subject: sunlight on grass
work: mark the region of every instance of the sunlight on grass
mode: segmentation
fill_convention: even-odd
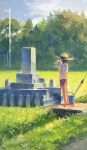
[[[40,108],[38,109],[16,109],[11,108],[9,109],[5,109],[4,108],[3,113],[8,113],[8,115],[6,118],[9,120],[6,122],[7,121],[3,122],[3,125],[5,126],[0,126],[5,129],[3,131],[8,131],[8,133],[12,133],[9,131],[12,131],[13,135],[20,133],[20,134],[16,136],[12,136],[14,137],[10,139],[4,139],[2,143],[2,149],[3,147],[7,150],[25,150],[23,149],[30,150],[59,150],[61,146],[68,143],[70,139],[74,139],[78,137],[80,137],[86,134],[87,128],[87,114],[82,114],[75,116],[59,119],[55,118],[57,117],[53,115],[54,116],[47,115],[48,110],[42,108],[41,110]],[[14,118],[12,119],[13,114],[18,116],[18,118],[21,117],[21,122],[16,118]],[[22,134],[23,130],[28,132],[24,134],[23,133]],[[22,118],[22,114],[19,112],[22,112],[24,116],[24,118]],[[9,126],[10,127],[6,129],[5,128]],[[1,132],[1,133],[5,134],[7,133]],[[12,112],[12,114],[9,113]],[[8,117],[11,116],[10,118]],[[17,112],[15,111],[17,110]],[[28,116],[29,114],[29,118]],[[14,131],[15,129],[15,133]],[[28,127],[28,130],[27,129]]]
[[[81,81],[84,77],[87,72],[69,72],[69,73],[68,88],[69,92],[74,92]],[[59,73],[56,71],[52,72],[48,71],[50,72],[37,72],[41,75],[39,76],[42,77],[46,79],[47,85],[49,85],[49,81],[50,79],[54,79],[56,87],[59,87]],[[80,91],[78,91],[76,96],[79,96],[87,94],[87,77],[84,82],[79,90]]]

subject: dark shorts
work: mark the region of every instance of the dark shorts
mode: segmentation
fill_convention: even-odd
[[[60,86],[65,84],[67,81],[66,79],[61,79],[60,82]]]

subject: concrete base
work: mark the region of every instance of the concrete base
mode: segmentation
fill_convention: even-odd
[[[3,88],[5,89],[0,89],[0,106],[17,106],[26,107],[27,105],[28,100],[30,104],[30,106],[35,106],[39,105],[39,106],[43,105],[43,95],[46,95],[47,90],[45,89],[7,89]]]

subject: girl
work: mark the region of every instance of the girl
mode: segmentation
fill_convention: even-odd
[[[68,54],[67,53],[63,53],[57,61],[57,63],[56,64],[59,70],[60,75],[59,76],[60,81],[60,85],[62,92],[62,93],[64,100],[64,104],[63,105],[65,106],[69,104],[68,97],[68,90],[67,86],[68,78],[68,62],[69,60],[73,60],[73,58],[70,58]]]

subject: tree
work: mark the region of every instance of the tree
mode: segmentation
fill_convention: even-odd
[[[29,36],[29,34],[33,29],[33,25],[32,20],[28,19],[23,27],[23,33],[24,37],[28,38],[27,37]]]

